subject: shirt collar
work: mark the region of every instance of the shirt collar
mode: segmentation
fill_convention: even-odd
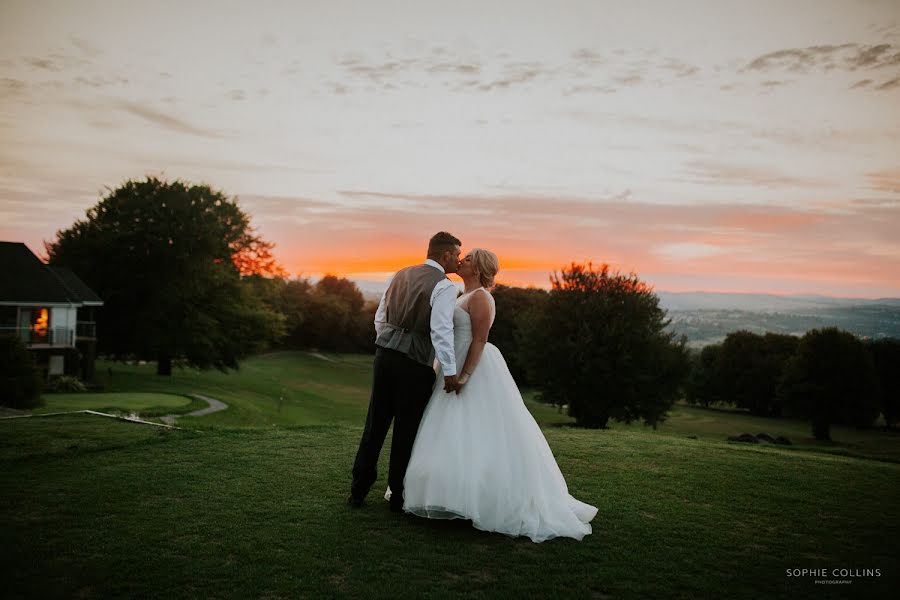
[[[424,264],[426,264],[438,269],[439,270],[443,273],[445,273],[444,269],[440,264],[433,260],[429,258],[427,258]]]

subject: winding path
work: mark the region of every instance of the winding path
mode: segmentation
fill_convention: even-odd
[[[208,403],[209,407],[183,414],[172,414],[159,417],[162,423],[150,421],[134,416],[104,413],[92,410],[85,410],[67,411],[34,415],[30,412],[11,410],[3,412],[23,413],[17,414],[0,416],[0,420],[6,420],[35,417],[48,417],[81,413],[113,418],[143,424],[175,428],[174,424],[177,418],[187,416],[202,416],[228,409],[228,405],[221,401],[199,394],[188,394]]]
[[[189,416],[194,417],[203,416],[228,409],[227,404],[219,400],[203,395],[194,393],[190,395],[206,402],[210,406],[189,413],[177,414],[172,414],[159,417],[161,421],[167,424],[173,424],[177,418]]]

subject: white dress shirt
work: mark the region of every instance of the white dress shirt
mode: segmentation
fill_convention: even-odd
[[[437,359],[441,365],[444,376],[451,376],[457,374],[457,367],[455,358],[453,328],[453,318],[458,290],[456,286],[449,279],[443,278],[435,287],[430,298],[430,304],[432,308],[430,323],[431,333],[431,340],[434,347]],[[386,290],[383,294],[375,314],[374,323],[377,337],[380,333],[386,321],[386,308],[385,304]],[[443,266],[431,259],[426,259],[425,263],[445,273]]]

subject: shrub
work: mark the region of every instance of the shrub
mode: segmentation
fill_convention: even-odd
[[[78,378],[71,376],[60,376],[52,379],[47,386],[47,391],[54,392],[83,392],[88,391],[86,387]]]
[[[40,374],[34,363],[32,355],[25,347],[21,339],[16,336],[1,335],[0,340],[0,404],[11,408],[24,409],[33,408],[39,406],[41,402],[41,383]]]

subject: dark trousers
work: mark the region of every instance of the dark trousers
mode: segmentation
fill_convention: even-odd
[[[373,384],[366,422],[354,463],[352,474],[351,494],[360,498],[365,497],[377,478],[377,466],[379,455],[392,420],[394,426],[388,476],[388,483],[392,491],[391,505],[395,507],[403,506],[403,482],[420,422],[434,385],[436,375],[432,368],[416,362],[398,351],[377,347],[375,355],[373,373]]]

